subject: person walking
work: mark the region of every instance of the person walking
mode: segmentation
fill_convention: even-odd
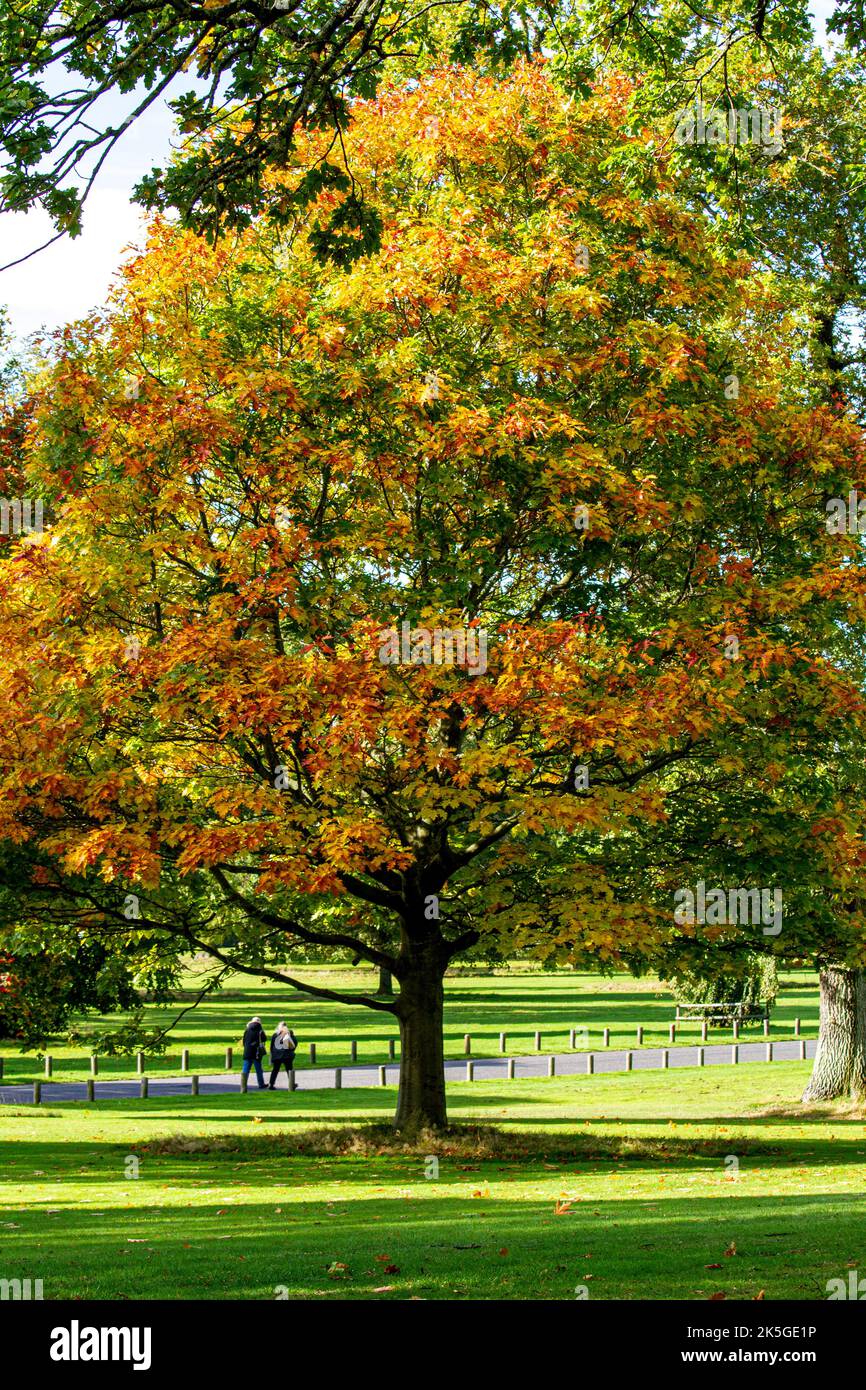
[[[243,1054],[242,1077],[248,1078],[251,1068],[255,1067],[259,1089],[266,1089],[262,1066],[262,1059],[265,1055],[267,1039],[260,1019],[257,1015],[247,1024],[243,1037]]]
[[[292,1030],[287,1027],[286,1023],[283,1019],[279,1024],[272,1037],[270,1047],[270,1056],[272,1067],[268,1089],[275,1090],[275,1085],[281,1066],[284,1065],[291,1085],[291,1073],[293,1069],[297,1040]]]

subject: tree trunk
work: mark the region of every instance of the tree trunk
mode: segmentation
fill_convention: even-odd
[[[392,977],[391,972],[385,967],[380,967],[378,986],[376,992],[376,996],[392,997],[394,993]]]
[[[841,1098],[863,1099],[866,1095],[866,972],[834,967],[828,967],[820,972],[820,1021],[818,1046],[811,1078],[802,1098],[805,1103]]]
[[[398,1006],[401,1046],[399,1089],[395,1128],[407,1134],[414,1134],[424,1129],[441,1129],[447,1124],[444,1066],[443,1023],[444,988],[442,965],[428,957],[413,964],[408,973],[401,972]]]

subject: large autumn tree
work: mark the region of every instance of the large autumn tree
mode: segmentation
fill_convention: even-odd
[[[566,100],[541,66],[523,65],[502,82],[454,68],[357,108],[348,136],[351,164],[382,221],[382,246],[343,272],[316,259],[343,193],[328,187],[280,233],[258,223],[216,249],[163,224],[127,271],[110,313],[62,333],[56,362],[35,382],[21,467],[49,499],[47,536],[23,540],[5,568],[0,623],[5,662],[0,675],[1,835],[33,860],[20,892],[21,916],[39,925],[71,922],[96,939],[162,941],[307,990],[395,1015],[402,1035],[398,1126],[441,1125],[446,1117],[442,1056],[443,977],[450,961],[483,940],[558,962],[651,962],[690,932],[672,919],[675,858],[631,874],[609,846],[649,843],[715,772],[768,794],[779,781],[779,728],[789,743],[863,720],[858,685],[826,657],[823,638],[835,622],[863,620],[863,583],[853,544],[840,551],[823,527],[824,496],[861,478],[857,428],[810,391],[798,327],[778,294],[680,205],[671,167],[649,132],[630,129],[628,81],[604,83],[580,104]],[[313,987],[284,966],[293,945],[341,947],[395,976],[393,1001]],[[387,637],[405,623],[486,643],[477,668],[427,662],[417,637],[407,652]],[[329,137],[312,131],[299,143],[295,175],[318,159]]]

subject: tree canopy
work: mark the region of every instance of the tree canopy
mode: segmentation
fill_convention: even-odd
[[[246,226],[261,212],[284,223],[328,185],[341,189],[340,216],[363,236],[319,246],[320,257],[376,246],[380,227],[346,156],[343,137],[352,100],[373,97],[382,79],[414,78],[444,61],[474,62],[500,74],[511,62],[543,56],[555,63],[570,92],[585,95],[593,79],[624,70],[643,86],[644,107],[664,119],[685,101],[721,94],[725,102],[735,103],[743,70],[752,59],[778,75],[789,69],[812,39],[806,0],[722,0],[707,11],[685,0],[641,1],[612,11],[604,0],[493,4],[486,0],[343,0],[62,0],[11,0],[0,17],[0,140],[8,162],[0,183],[2,208],[15,211],[40,205],[50,213],[59,235],[80,233],[85,201],[111,153],[146,112],[166,96],[178,119],[179,144],[173,157],[142,179],[136,195],[151,211],[176,211],[185,226],[211,235]],[[304,123],[329,132],[313,166],[299,170],[296,182],[282,181],[278,200],[267,197],[267,171],[290,168],[297,132]],[[836,23],[859,55],[859,7],[843,0],[836,11]]]
[[[453,66],[357,106],[345,141],[381,225],[381,247],[323,269],[319,249],[349,191],[326,185],[292,228],[262,220],[217,246],[157,220],[145,252],[128,267],[110,312],[64,331],[57,360],[33,384],[17,466],[49,502],[46,535],[21,537],[4,563],[0,689],[0,835],[34,859],[22,910],[34,922],[66,921],[96,939],[163,942],[294,983],[292,945],[341,947],[395,973],[400,995],[359,1001],[397,1015],[404,1047],[398,1120],[442,1122],[441,979],[449,960],[481,943],[558,962],[646,965],[729,940],[767,946],[761,930],[675,921],[671,902],[687,871],[767,884],[787,861],[784,888],[799,905],[778,950],[807,954],[830,919],[843,949],[863,955],[860,910],[819,903],[843,834],[851,880],[862,862],[860,806],[841,807],[838,782],[809,772],[863,725],[862,682],[833,652],[863,625],[863,574],[857,537],[827,533],[824,501],[863,483],[860,431],[809,372],[810,326],[783,291],[689,203],[678,159],[630,120],[634,83],[621,75],[574,102],[540,63],[516,63],[505,78]],[[327,130],[301,133],[289,168],[266,177],[273,200],[328,148]]]

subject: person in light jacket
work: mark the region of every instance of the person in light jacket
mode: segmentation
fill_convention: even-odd
[[[243,1055],[242,1076],[248,1078],[251,1067],[255,1068],[259,1089],[265,1089],[265,1084],[262,1066],[262,1059],[265,1055],[267,1040],[260,1019],[257,1015],[247,1024],[243,1037]]]
[[[272,1037],[270,1047],[270,1055],[272,1067],[268,1088],[273,1091],[281,1066],[285,1066],[288,1075],[293,1069],[297,1040],[292,1030],[288,1028],[284,1020],[279,1023]]]

